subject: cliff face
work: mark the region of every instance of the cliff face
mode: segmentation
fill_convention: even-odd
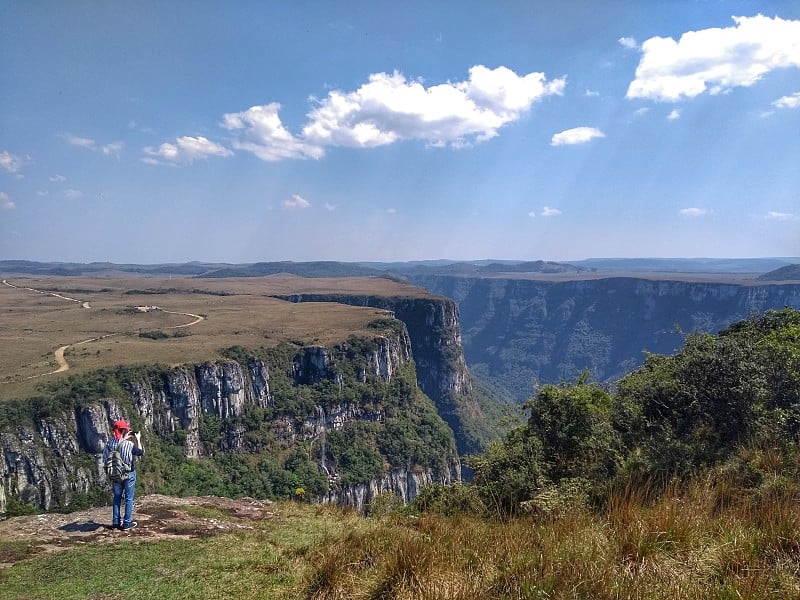
[[[458,306],[449,298],[408,298],[335,294],[294,294],[278,298],[294,302],[335,302],[343,304],[377,308],[389,311],[406,326],[411,342],[411,354],[416,366],[417,380],[420,387],[434,402],[440,414],[454,431],[459,452],[463,454],[476,451],[475,443],[464,435],[465,427],[464,418],[466,414],[481,415],[481,409],[471,396],[472,386],[463,351]]]
[[[128,382],[127,386],[136,411],[130,410],[130,402],[109,398],[78,406],[73,411],[35,419],[34,426],[21,425],[0,434],[2,457],[0,464],[0,513],[4,513],[10,496],[48,510],[53,504],[68,505],[75,493],[89,493],[94,487],[107,485],[99,456],[111,434],[111,422],[122,418],[141,424],[143,431],[164,438],[180,429],[186,432],[186,457],[199,457],[198,427],[201,414],[208,413],[224,418],[242,413],[247,404],[266,406],[270,400],[267,366],[259,361],[253,361],[246,367],[253,376],[245,375],[246,370],[235,361],[181,368],[159,374],[155,377]]]
[[[800,284],[769,284],[753,285],[656,280],[629,277],[573,281],[539,281],[516,279],[428,276],[414,278],[414,282],[434,293],[449,296],[459,305],[464,351],[471,370],[520,402],[531,395],[535,383],[570,381],[587,369],[594,380],[612,381],[642,364],[646,352],[671,354],[682,345],[688,332],[713,333],[756,312],[787,307],[800,308]]]
[[[72,411],[35,418],[32,426],[21,424],[0,433],[0,514],[5,513],[10,500],[33,504],[45,509],[55,506],[69,506],[75,496],[108,487],[100,462],[100,454],[111,433],[110,423],[124,417],[143,430],[145,440],[171,440],[180,432],[186,459],[195,459],[221,451],[258,452],[259,448],[246,440],[243,416],[252,408],[269,409],[274,403],[268,366],[262,360],[252,359],[245,365],[229,360],[182,367],[155,373],[124,383],[130,398],[107,398],[89,402],[78,402]],[[269,426],[285,445],[322,438],[326,432],[340,430],[353,421],[382,422],[387,418],[383,410],[356,402],[316,405],[308,415],[276,414]],[[394,469],[383,478],[361,484],[365,491],[358,492],[347,489],[329,494],[320,501],[345,503],[361,509],[370,496],[370,490],[391,490],[406,499],[414,498],[420,484],[427,481],[447,482],[460,478],[460,466],[454,449],[449,455],[441,457],[440,467],[421,471],[413,465]],[[362,381],[369,379],[389,383],[411,358],[411,343],[404,329],[391,336],[379,336],[352,359],[357,362],[356,377]],[[342,385],[341,374],[328,348],[310,347],[297,350],[289,375],[294,385],[303,386],[324,380]],[[208,448],[202,437],[203,418],[211,416],[227,424],[224,437],[215,448]],[[323,453],[319,466],[328,471]]]

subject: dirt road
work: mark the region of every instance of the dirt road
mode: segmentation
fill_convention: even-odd
[[[30,376],[26,379],[33,379],[49,375],[67,371],[71,368],[65,357],[65,352],[72,346],[87,344],[102,339],[130,332],[127,331],[122,331],[105,335],[62,346],[54,351],[54,355],[57,366],[55,370],[45,373]],[[89,302],[69,297],[55,292],[51,292],[23,286],[18,286],[11,283],[4,278],[1,283],[12,288],[26,290],[40,294],[48,295],[65,300],[78,303],[83,309],[92,309]],[[175,314],[190,317],[194,320],[190,322],[174,326],[166,327],[163,329],[176,329],[193,326],[206,319],[204,316],[196,314],[158,309],[167,314]]]

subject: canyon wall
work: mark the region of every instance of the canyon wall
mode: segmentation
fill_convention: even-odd
[[[113,421],[123,418],[142,431],[145,442],[172,444],[178,439],[186,461],[213,457],[217,452],[258,453],[260,448],[248,439],[244,416],[251,410],[271,411],[270,431],[283,447],[323,438],[327,432],[340,430],[357,421],[381,423],[387,419],[386,407],[377,402],[365,402],[362,396],[347,402],[324,401],[302,414],[291,414],[276,410],[269,366],[262,360],[253,358],[246,361],[223,360],[154,371],[124,382],[126,397],[77,398],[70,409],[58,411],[30,406],[30,419],[4,424],[0,436],[0,512],[5,513],[10,502],[31,504],[44,509],[69,507],[76,497],[109,488],[99,460]],[[412,346],[407,330],[401,324],[354,349],[347,346],[297,348],[282,378],[289,381],[289,394],[321,381],[340,387],[370,383],[373,387],[392,384],[401,370],[411,365]],[[387,472],[378,479],[338,486],[332,473],[329,493],[315,500],[346,504],[362,510],[375,494],[390,490],[406,500],[413,498],[422,484],[433,481],[445,483],[460,479],[460,465],[453,441],[453,446],[429,465],[399,464],[386,456]],[[210,416],[224,424],[222,438],[212,448],[201,438],[204,419]],[[320,470],[330,471],[324,451],[317,458]],[[355,382],[343,380],[344,371],[354,374]],[[141,463],[147,470],[147,453]]]
[[[413,277],[412,281],[433,293],[448,296],[458,304],[464,353],[473,373],[502,393],[519,401],[527,399],[538,384],[572,381],[586,369],[593,380],[611,382],[641,365],[647,353],[670,354],[681,347],[687,335],[694,332],[713,333],[756,312],[787,307],[800,308],[800,284],[725,283],[620,277],[562,281],[552,281],[497,277],[485,278],[439,275]]]

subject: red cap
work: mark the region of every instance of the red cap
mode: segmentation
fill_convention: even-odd
[[[131,429],[126,420],[118,420],[113,425],[115,430],[122,431],[130,431]]]

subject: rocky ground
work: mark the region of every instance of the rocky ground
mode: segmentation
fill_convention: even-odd
[[[113,543],[121,538],[134,537],[140,542],[203,536],[225,530],[255,527],[257,521],[270,518],[274,513],[270,510],[271,503],[248,498],[232,499],[217,497],[196,497],[178,498],[159,495],[148,495],[136,499],[134,518],[138,524],[137,528],[127,531],[111,530],[111,506],[96,508],[65,514],[53,513],[15,517],[0,521],[0,568],[10,566],[35,554],[65,550],[78,544],[93,543]],[[19,544],[5,544],[2,542],[26,542],[30,545],[23,554],[19,550]]]

